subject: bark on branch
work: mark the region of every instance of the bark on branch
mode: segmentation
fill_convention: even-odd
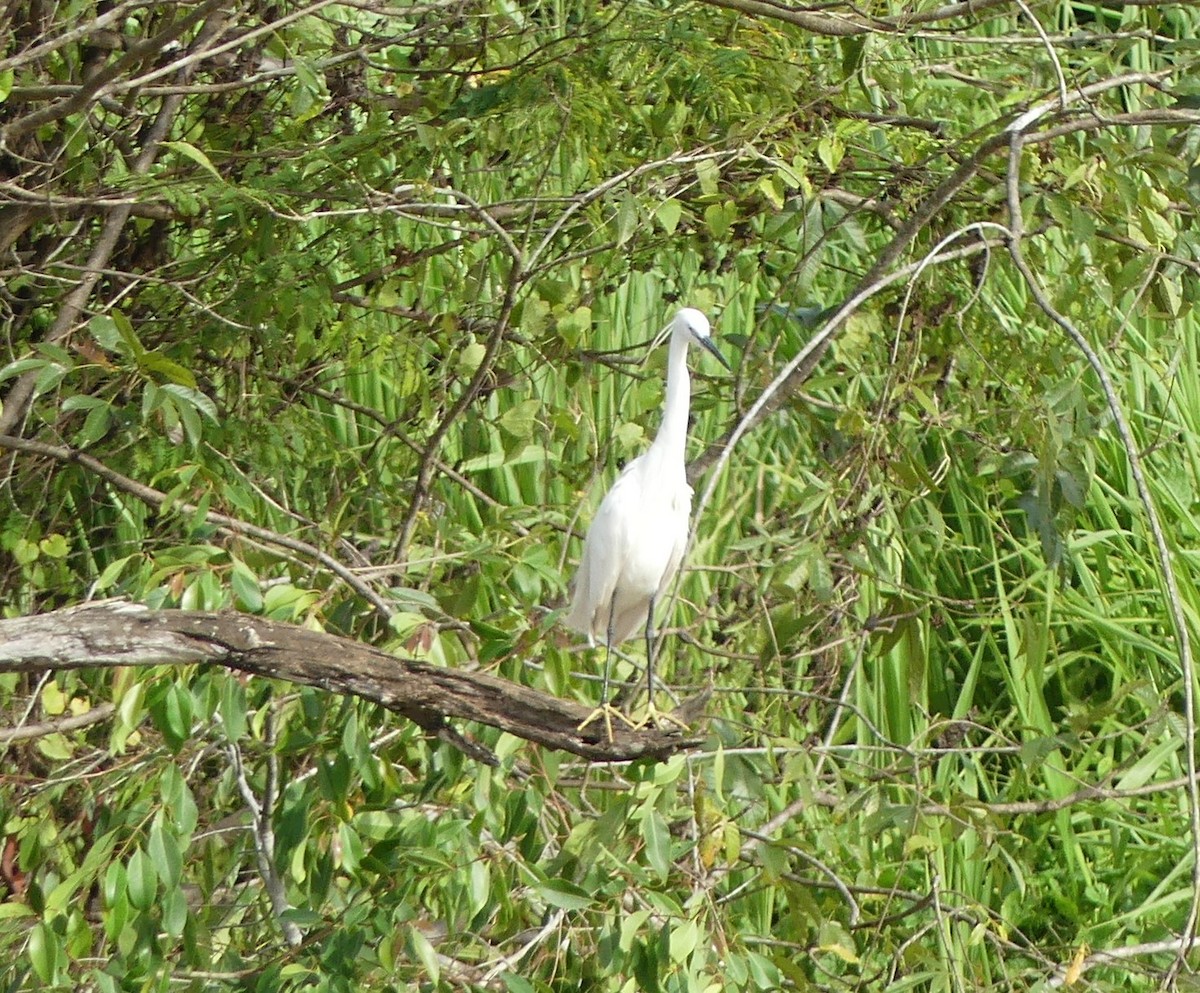
[[[0,673],[100,667],[176,664],[214,664],[264,677],[282,679],[376,702],[485,759],[491,754],[462,740],[447,722],[451,719],[468,720],[495,727],[530,741],[597,761],[663,758],[701,742],[671,730],[649,729],[634,731],[615,724],[610,742],[600,720],[579,731],[577,726],[590,714],[586,708],[485,673],[459,671],[393,656],[350,639],[244,614],[191,611],[160,611],[125,602],[108,601],[0,622]]]

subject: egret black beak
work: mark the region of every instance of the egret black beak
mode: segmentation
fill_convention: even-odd
[[[703,338],[696,335],[696,340],[720,362],[728,371],[733,372],[732,368],[729,363],[721,353],[711,338]]]

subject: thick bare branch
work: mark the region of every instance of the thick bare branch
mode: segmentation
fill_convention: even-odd
[[[614,726],[612,742],[598,726],[578,730],[590,710],[485,673],[459,671],[397,657],[349,639],[248,615],[191,611],[156,611],[130,603],[109,601],[0,622],[0,672],[39,672],[54,669],[210,663],[267,678],[278,678],[368,700],[408,717],[432,733],[438,733],[449,719],[469,720],[500,729],[530,741],[602,762],[664,757],[699,743],[698,739],[659,729],[636,731]]]

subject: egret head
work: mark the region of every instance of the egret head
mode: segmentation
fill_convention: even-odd
[[[691,340],[695,341],[717,358],[726,369],[732,371],[730,365],[717,348],[712,339],[710,323],[705,314],[695,308],[681,308],[676,315],[672,325],[672,333],[686,333]]]

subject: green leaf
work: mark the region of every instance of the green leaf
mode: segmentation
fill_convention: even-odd
[[[157,351],[145,351],[138,360],[138,366],[143,372],[152,373],[169,381],[163,385],[163,389],[172,391],[174,395],[182,397],[201,396],[196,390],[197,382],[192,372]]]
[[[411,927],[409,931],[409,945],[414,957],[423,965],[426,971],[428,981],[431,985],[436,986],[440,975],[440,964],[435,950],[419,927]]]
[[[618,247],[625,244],[633,234],[639,224],[639,205],[637,199],[631,194],[627,193],[622,199],[617,209],[616,222],[616,243]]]
[[[178,752],[190,737],[194,710],[190,690],[173,681],[164,693],[155,695],[159,698],[150,708],[156,724],[172,750]]]
[[[143,849],[138,848],[130,858],[127,868],[127,891],[131,906],[140,911],[148,911],[154,904],[158,888],[158,876],[152,860]]]
[[[31,931],[28,944],[28,958],[35,972],[43,982],[49,984],[56,980],[63,954],[60,941],[54,931],[45,922],[39,922]]]
[[[655,210],[655,219],[667,235],[674,235],[682,215],[682,205],[676,198],[669,198],[661,203]]]
[[[108,432],[112,419],[111,409],[108,404],[101,404],[91,408],[82,426],[74,437],[74,442],[77,447],[86,447],[93,444],[103,438]]]
[[[61,404],[60,409],[64,412],[71,412],[77,410],[89,410],[99,407],[109,407],[109,402],[101,398],[84,394],[68,396]]]
[[[831,173],[835,172],[843,159],[845,152],[845,146],[839,137],[835,134],[827,134],[818,140],[817,151],[818,157],[824,167]]]
[[[148,842],[147,852],[153,861],[157,874],[168,891],[177,887],[182,874],[182,857],[177,840],[172,830],[167,828],[161,811],[156,814],[152,824]]]
[[[132,359],[138,359],[145,353],[145,349],[137,336],[130,319],[120,310],[114,309],[110,311],[111,320],[124,345],[123,352]]]
[[[785,205],[785,190],[783,182],[778,176],[763,176],[757,182],[756,187],[767,199],[775,210],[782,210]]]
[[[18,565],[27,565],[37,560],[40,554],[40,549],[37,543],[24,538],[18,538],[12,550],[13,557]]]
[[[458,374],[465,379],[471,378],[482,362],[486,354],[486,347],[483,343],[472,341],[459,354],[457,365]]]
[[[263,605],[263,598],[258,579],[249,567],[241,559],[233,558],[231,562],[230,584],[234,594],[244,609],[253,613],[261,612]]]
[[[122,354],[125,342],[112,316],[107,314],[100,314],[91,318],[88,323],[88,327],[96,341],[105,350]]]
[[[713,238],[719,240],[724,239],[737,216],[737,206],[731,199],[719,204],[711,204],[706,208],[704,213],[706,224]]]
[[[659,876],[664,878],[668,876],[671,867],[670,846],[670,834],[665,820],[656,809],[650,809],[642,821],[642,835],[646,844],[647,861]]]
[[[137,555],[128,555],[115,560],[107,565],[96,580],[95,587],[98,592],[104,592],[114,585],[127,565]]]
[[[119,862],[115,861],[109,864],[104,877],[102,893],[105,906],[111,908],[120,900],[124,900],[127,894],[127,875],[124,865]]]
[[[718,194],[720,173],[716,163],[710,159],[706,159],[697,163],[695,168],[700,184],[702,194],[710,197]]]
[[[572,883],[560,878],[549,878],[534,886],[537,891],[546,902],[553,906],[568,910],[583,910],[593,906],[595,900],[591,894]]]
[[[41,710],[48,716],[58,716],[64,713],[69,703],[69,699],[56,681],[49,681],[44,685],[40,697]]]
[[[247,725],[245,689],[236,678],[230,676],[225,679],[222,687],[219,711],[227,739],[234,742],[240,741],[245,735]]]
[[[48,557],[58,559],[66,557],[70,550],[67,539],[62,534],[52,533],[39,541],[39,548],[42,554]]]
[[[162,920],[164,929],[169,936],[177,938],[182,935],[188,919],[188,905],[186,891],[181,887],[176,887],[164,893],[162,909]]]
[[[842,73],[848,77],[853,75],[863,67],[867,40],[867,35],[861,35],[838,39],[838,44],[842,52]]]
[[[0,103],[3,103],[8,97],[11,92],[14,79],[14,71],[11,67],[0,71]]]
[[[162,141],[161,146],[176,152],[198,165],[209,173],[220,182],[224,183],[224,179],[206,154],[197,147],[186,141]]]
[[[37,749],[44,756],[54,761],[67,761],[73,757],[73,749],[71,744],[63,734],[57,732],[40,737],[37,741]]]
[[[50,363],[44,358],[31,357],[10,362],[0,370],[0,382],[23,374],[28,371],[44,369]]]
[[[568,347],[575,348],[583,346],[589,339],[593,331],[593,318],[591,306],[579,306],[569,313],[558,318],[556,324],[556,330]]]
[[[537,993],[536,989],[529,981],[514,973],[506,971],[499,976],[509,993]]]
[[[529,399],[511,407],[502,414],[499,420],[499,426],[513,437],[519,440],[525,440],[531,437],[537,422],[537,416],[542,406],[541,401],[537,399]]]

